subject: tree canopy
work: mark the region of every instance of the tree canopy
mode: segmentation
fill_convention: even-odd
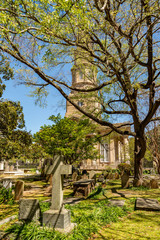
[[[45,93],[45,87],[49,85],[54,87],[73,105],[82,113],[102,125],[110,127],[112,131],[122,134],[133,136],[135,140],[135,179],[139,180],[142,176],[142,162],[146,149],[145,127],[153,120],[155,120],[155,114],[160,105],[160,99],[158,93],[160,86],[160,61],[159,57],[160,45],[159,37],[160,27],[160,11],[159,0],[59,0],[39,0],[35,1],[27,0],[1,0],[0,15],[1,34],[0,41],[0,50],[9,55],[15,60],[21,63],[21,67],[25,67],[27,74],[26,83],[37,87],[37,93]],[[86,65],[86,61],[97,69],[98,77],[97,83],[85,89],[72,86],[62,75],[57,73],[61,64],[74,62],[77,57],[82,62],[81,67]],[[69,98],[67,89],[79,92],[93,92],[97,91],[98,100],[100,105],[99,114],[95,115],[79,106],[74,99]],[[126,125],[132,125],[131,131],[125,131],[120,127],[116,127],[113,120],[114,118],[118,119],[122,117],[127,120]],[[144,102],[142,97],[144,94],[147,105]],[[32,78],[34,72],[38,79]],[[48,72],[48,67],[53,70]],[[103,112],[104,118],[100,118]]]
[[[63,155],[65,163],[70,164],[81,164],[82,160],[89,159],[96,159],[98,155],[98,151],[95,148],[95,144],[97,140],[94,135],[95,129],[94,125],[90,123],[88,119],[81,120],[77,121],[67,118],[61,118],[61,115],[56,116],[52,115],[49,119],[54,123],[51,125],[46,125],[41,127],[40,131],[35,134],[34,137],[35,141],[41,145],[45,149],[46,153],[50,154],[52,156],[58,154]]]

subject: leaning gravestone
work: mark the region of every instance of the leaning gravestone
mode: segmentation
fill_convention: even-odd
[[[72,165],[64,165],[63,162],[63,157],[61,156],[55,156],[54,159],[54,164],[50,166],[51,167],[47,169],[47,174],[51,174],[53,175],[52,180],[52,194],[51,205],[51,209],[43,213],[43,224],[46,226],[59,229],[63,229],[65,231],[69,231],[73,228],[73,224],[71,224],[70,219],[70,211],[64,208],[63,205],[63,175],[72,173]]]
[[[24,187],[24,182],[22,181],[17,181],[15,185],[15,200],[18,200],[23,197]]]
[[[160,211],[160,205],[158,201],[159,200],[151,199],[137,198],[135,204],[135,210],[141,210],[156,211]]]
[[[39,201],[36,199],[22,199],[20,200],[19,209],[19,220],[31,221],[35,221],[40,219],[41,214],[40,210]]]

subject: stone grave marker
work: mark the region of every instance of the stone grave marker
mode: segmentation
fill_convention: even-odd
[[[72,179],[73,183],[75,181],[77,181],[78,175],[78,174],[75,170],[72,175]]]
[[[19,209],[19,220],[31,221],[35,221],[40,219],[41,213],[40,211],[39,200],[35,199],[22,199],[20,200]]]
[[[9,166],[7,162],[5,162],[5,172],[8,172],[9,170]]]
[[[24,187],[24,182],[22,181],[17,181],[15,185],[15,200],[21,200],[19,199],[23,197]]]
[[[63,156],[54,156],[54,164],[49,167],[46,172],[48,174],[52,174],[52,193],[51,206],[50,210],[47,211],[43,213],[43,224],[46,226],[59,229],[63,229],[65,231],[70,231],[73,227],[73,226],[70,221],[70,211],[65,209],[63,206],[63,175],[70,174],[72,173],[72,165],[64,165],[63,162]]]
[[[16,163],[16,171],[18,171],[18,166],[19,168],[18,160]]]
[[[0,170],[4,170],[4,161],[1,161],[0,164]]]
[[[150,188],[153,189],[158,189],[159,187],[158,181],[155,179],[151,179],[150,182]]]
[[[125,201],[124,200],[120,200],[114,199],[109,201],[110,203],[110,205],[121,207],[123,207],[125,203]]]
[[[160,205],[158,201],[159,200],[151,199],[137,198],[135,204],[135,210],[141,210],[156,211],[160,211]]]
[[[12,172],[14,171],[14,166],[12,165],[10,166],[9,167],[9,171]]]
[[[96,172],[94,171],[90,171],[89,174],[89,179],[95,179],[96,175]]]
[[[4,179],[3,182],[3,187],[7,189],[8,189],[12,188],[12,181],[9,179]]]

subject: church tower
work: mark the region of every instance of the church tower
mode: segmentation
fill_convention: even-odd
[[[80,89],[83,89],[92,88],[96,86],[96,80],[97,82],[96,74],[96,70],[94,66],[86,60],[82,60],[78,58],[74,60],[74,65],[71,70],[72,72],[72,87]],[[96,114],[100,113],[100,105],[98,102],[98,93],[96,92],[79,92],[72,90],[69,96],[77,105],[88,112],[93,113],[91,114]],[[67,117],[76,118],[80,118],[82,115],[74,106],[67,101],[66,104],[66,112],[65,116]]]

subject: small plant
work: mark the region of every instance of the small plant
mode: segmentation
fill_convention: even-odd
[[[11,188],[7,189],[3,187],[1,188],[0,189],[0,204],[3,204],[1,203],[6,204],[13,204],[14,202],[14,198],[12,193],[12,189]]]
[[[125,172],[126,173],[130,175],[131,167],[131,165],[126,163],[122,163],[118,165],[118,168],[122,176]]]

